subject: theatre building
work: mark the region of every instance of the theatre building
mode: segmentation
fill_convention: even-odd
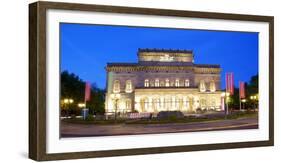
[[[221,70],[220,65],[208,64],[198,64],[194,63],[194,55],[192,51],[187,50],[146,49],[138,49],[138,63],[108,63],[106,67],[107,75],[107,82],[105,106],[105,112],[118,112],[122,113],[138,111],[139,112],[147,112],[156,113],[162,111],[172,111],[193,112],[200,108],[202,110],[206,109],[221,110],[221,105],[220,74]]]

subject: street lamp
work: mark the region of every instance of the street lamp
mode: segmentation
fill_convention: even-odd
[[[253,102],[254,106],[254,109],[256,109],[256,101],[258,101],[258,95],[254,95],[250,96],[250,98]]]
[[[67,107],[66,106],[67,113],[67,117],[69,115],[68,111],[69,109],[69,105],[73,103],[74,101],[74,100],[70,98],[67,98],[63,99],[63,105],[64,103]]]
[[[78,103],[78,107],[80,108],[84,108],[85,107],[85,103]]]
[[[120,100],[121,95],[118,93],[114,93],[116,94],[111,94],[111,97],[114,102],[114,106],[115,116],[114,114],[115,118],[114,116],[115,120],[116,122],[117,115],[117,111],[118,107],[117,109],[118,103],[119,98]]]
[[[228,115],[228,101],[230,94],[229,92],[223,92],[221,95],[221,97],[223,97],[226,104],[225,114]]]
[[[245,104],[247,100],[246,99],[242,99],[241,101],[243,104],[243,109],[245,109]]]

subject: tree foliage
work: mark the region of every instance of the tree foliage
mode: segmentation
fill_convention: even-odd
[[[258,84],[259,86],[258,81],[258,75],[254,75],[256,76],[252,76],[249,82],[247,83],[246,92],[248,95],[253,95],[258,94]]]
[[[85,86],[85,82],[76,75],[74,73],[70,73],[67,71],[63,71],[61,74],[61,100],[65,99],[66,98],[70,98],[74,100],[75,101],[71,104],[65,105],[61,104],[62,110],[67,109],[69,109],[70,113],[73,114],[79,115],[81,111],[82,110],[78,107],[78,103],[84,103]],[[85,107],[89,108],[91,114],[98,113],[104,113],[105,92],[105,90],[97,87],[96,84],[92,84],[91,87],[91,96],[90,100],[86,102],[87,106]]]

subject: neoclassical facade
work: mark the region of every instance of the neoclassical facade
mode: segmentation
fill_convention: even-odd
[[[105,106],[105,112],[118,112],[122,113],[135,111],[156,113],[162,111],[172,111],[176,110],[184,112],[193,112],[197,109],[208,109],[221,110],[221,105],[220,76],[221,69],[219,65],[201,64],[195,64],[193,52],[188,50],[176,50],[154,49],[138,49],[138,63],[108,63],[106,67],[107,75],[107,88]]]

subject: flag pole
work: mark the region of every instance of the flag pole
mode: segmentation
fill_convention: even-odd
[[[240,108],[240,112],[241,110],[241,98],[239,96]]]
[[[239,81],[239,109],[241,112],[241,81]]]
[[[225,119],[227,114],[228,116],[228,109],[227,96],[227,92],[229,85],[229,78],[228,73],[226,73],[225,82],[226,80],[225,84],[226,82],[225,94],[224,101],[226,105],[225,112]]]

